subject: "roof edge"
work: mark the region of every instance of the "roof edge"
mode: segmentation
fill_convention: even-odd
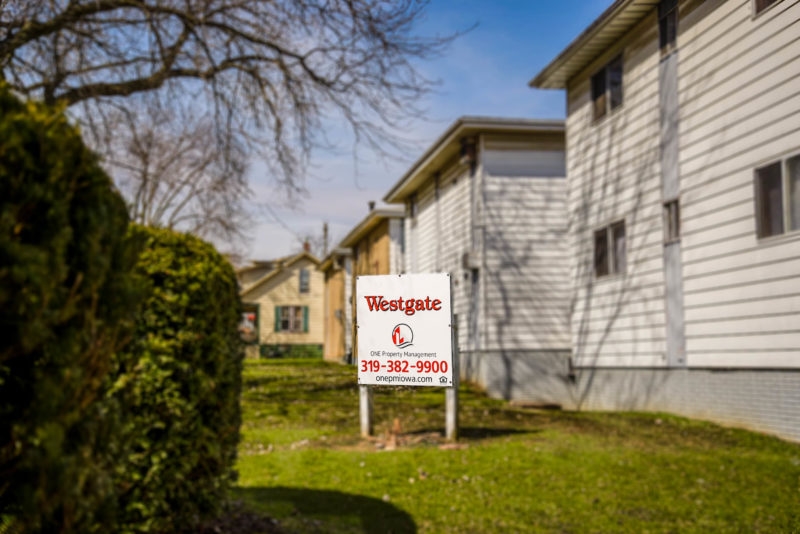
[[[322,261],[320,265],[320,270],[325,271],[331,267],[335,257],[347,257],[352,256],[352,251],[350,248],[340,247],[335,247]]]
[[[531,133],[565,132],[565,121],[561,119],[535,119],[509,118],[482,116],[462,116],[452,123],[411,166],[406,172],[390,189],[384,196],[382,200],[389,204],[399,202],[398,192],[420,172],[425,168],[427,163],[434,159],[437,154],[456,140],[461,133],[468,129],[475,129],[483,132],[512,131]]]
[[[394,218],[403,218],[405,215],[405,211],[403,208],[391,207],[374,208],[358,223],[354,226],[344,239],[342,239],[338,246],[342,248],[349,248],[355,244],[365,233],[377,224],[380,220]]]
[[[635,0],[616,0],[596,19],[581,33],[554,59],[535,76],[530,81],[528,85],[533,88],[552,89],[566,89],[566,83],[562,83],[552,82],[551,78],[555,72],[559,69],[583,46],[594,37],[602,28],[627,7],[635,2]]]
[[[243,296],[264,283],[273,278],[278,274],[303,259],[307,259],[313,263],[318,269],[321,263],[311,252],[302,251],[294,256],[287,257],[274,268],[248,286],[241,289],[240,296]]]

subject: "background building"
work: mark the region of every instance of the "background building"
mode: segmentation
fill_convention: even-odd
[[[800,82],[800,2],[787,0],[618,0],[530,83],[535,87],[567,89],[568,203],[574,301],[570,318],[576,385],[572,401],[579,408],[664,410],[771,432],[800,440]]]
[[[375,275],[398,274],[403,272],[404,242],[403,223],[404,209],[394,207],[377,208],[371,201],[368,215],[355,226],[341,242],[339,247],[352,250],[353,267],[346,294],[349,304],[349,323],[350,337],[354,340],[351,355],[357,354],[357,340],[354,330],[357,319],[354,299],[356,278],[362,275]]]
[[[335,248],[325,259],[319,267],[324,276],[325,289],[324,304],[324,318],[325,332],[323,358],[330,361],[341,362],[351,362],[353,353],[352,326],[352,252],[345,248]]]
[[[298,356],[321,357],[324,337],[323,305],[324,301],[324,277],[319,268],[320,261],[308,252],[304,251],[294,256],[267,262],[259,262],[238,272],[241,286],[241,297],[245,308],[241,329],[247,331],[255,323],[256,336],[244,334],[245,340],[250,342],[248,356]]]
[[[387,203],[403,203],[406,208],[404,270],[409,273],[450,272],[453,282],[453,307],[458,333],[462,377],[478,382],[493,396],[537,402],[550,402],[554,396],[563,397],[569,354],[569,292],[566,235],[566,196],[563,122],[479,117],[464,117],[456,121],[383,197]]]

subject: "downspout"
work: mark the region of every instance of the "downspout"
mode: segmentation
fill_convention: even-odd
[[[487,288],[486,277],[487,269],[486,246],[485,239],[486,235],[485,214],[486,207],[485,203],[486,199],[486,181],[485,170],[482,162],[484,151],[484,147],[485,135],[479,135],[476,150],[475,159],[477,168],[476,173],[479,178],[480,192],[479,203],[481,220],[480,229],[480,270],[479,274],[480,280],[479,287],[481,296],[478,308],[478,323],[481,328],[481,334],[478,340],[476,350],[478,350],[481,346],[485,346],[488,339],[488,323],[486,310],[487,300]]]
[[[434,193],[436,216],[436,229],[438,238],[436,240],[436,252],[435,271],[440,272],[442,268],[442,263],[441,259],[442,255],[442,241],[441,237],[443,234],[442,230],[440,198],[440,173],[438,170],[434,175]]]
[[[480,181],[481,175],[476,138],[462,138],[462,161],[469,162],[470,190],[470,247],[464,268],[469,274],[469,297],[470,301],[468,310],[467,347],[473,353],[479,349],[481,337],[481,311],[482,275],[481,270],[483,262],[479,263],[479,269],[475,268],[476,253],[479,249],[483,240],[483,231],[482,210],[480,204],[480,199],[482,195]]]

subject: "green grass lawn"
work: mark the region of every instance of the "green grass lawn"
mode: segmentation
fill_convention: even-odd
[[[360,440],[355,368],[309,360],[263,360],[246,362],[243,395],[243,437],[238,464],[240,479],[236,493],[248,506],[276,518],[287,532],[373,533],[616,532],[743,532],[800,532],[800,445],[757,434],[663,414],[617,413],[582,413],[523,409],[486,397],[473,387],[463,386],[460,391],[460,440],[455,446],[444,443],[444,390],[437,388],[375,388],[375,439]],[[400,434],[391,431],[399,422]]]

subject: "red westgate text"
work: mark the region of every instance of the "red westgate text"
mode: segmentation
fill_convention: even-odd
[[[404,299],[401,297],[397,299],[387,300],[382,296],[365,296],[369,311],[401,311],[410,316],[415,314],[418,311],[440,311],[442,302],[440,299],[431,299],[428,295],[424,298],[408,298]]]

